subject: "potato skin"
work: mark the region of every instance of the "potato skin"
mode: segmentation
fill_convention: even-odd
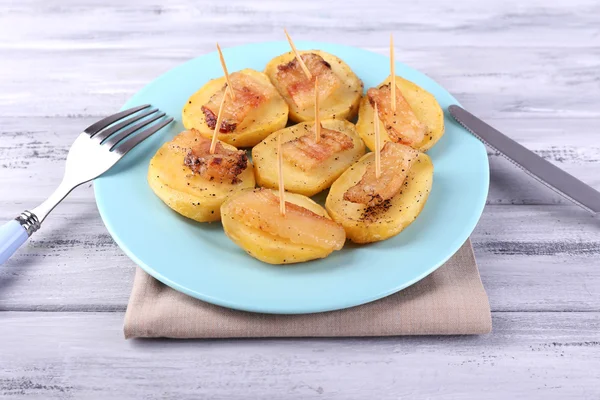
[[[247,226],[232,216],[229,205],[235,201],[236,197],[243,194],[243,192],[229,198],[221,207],[222,222],[224,230],[227,236],[250,255],[255,258],[266,263],[273,264],[289,264],[303,262],[327,257],[332,251],[317,247],[293,243],[286,240]],[[293,203],[304,207],[317,214],[331,219],[324,208],[309,198],[302,195],[286,192],[285,198],[287,202]],[[278,192],[274,193],[278,196]]]
[[[425,138],[422,143],[414,147],[418,150],[423,151],[427,150],[440,140],[444,133],[444,118],[443,111],[433,95],[414,83],[396,75],[396,84],[411,107],[419,120],[427,125],[428,131]],[[374,110],[365,94],[360,103],[357,125],[357,131],[366,144],[369,149],[373,151],[375,148],[375,138],[373,121],[374,119]],[[381,146],[386,142],[391,140],[384,126],[383,122],[380,122]],[[387,77],[378,87],[390,83],[390,77]]]
[[[173,210],[184,216],[199,222],[210,222],[220,220],[220,206],[228,197],[246,188],[252,188],[256,185],[252,164],[248,161],[248,167],[237,177],[242,181],[235,184],[209,181],[198,175],[192,175],[190,169],[184,165],[183,161],[186,153],[183,149],[173,149],[168,141],[157,152],[150,161],[148,172],[148,182],[151,188],[158,197]],[[222,142],[223,146],[229,149],[236,149],[232,146]]]
[[[373,164],[376,156],[372,152],[365,155],[355,164],[340,176],[332,186],[326,200],[326,209],[333,220],[339,223],[344,227],[348,239],[356,243],[367,243],[385,240],[398,234],[415,220],[422,210],[430,192],[433,180],[433,165],[430,158],[424,153],[420,153],[416,162],[409,172],[404,189],[390,200],[389,207],[379,209],[372,221],[362,218],[366,206],[346,201],[343,197],[345,192],[360,181],[368,165]]]
[[[254,146],[274,131],[285,128],[288,118],[288,105],[271,83],[269,79],[264,73],[249,69],[244,69],[239,72],[246,74],[263,83],[271,89],[271,99],[265,104],[261,105],[258,109],[252,110],[232,133],[219,133],[218,138],[221,141],[239,148]],[[189,98],[182,110],[182,122],[186,129],[196,128],[204,137],[212,138],[214,130],[208,127],[202,107],[209,102],[210,97],[225,85],[226,81],[225,76],[209,81]]]
[[[357,133],[354,124],[344,120],[323,120],[322,127],[347,134],[353,141],[354,147],[336,154],[334,158],[309,171],[303,171],[286,160],[283,160],[284,186],[287,191],[308,196],[312,196],[328,188],[346,169],[360,158],[366,151],[364,143]],[[252,149],[252,154],[255,170],[255,175],[258,185],[273,189],[278,189],[277,156],[277,136],[282,134],[282,143],[288,142],[313,131],[315,123],[301,123],[275,132]]]
[[[308,50],[306,51],[299,51],[300,54],[309,53],[313,53],[319,55],[330,64],[334,72],[342,82],[339,88],[330,96],[326,99],[322,99],[320,105],[320,114],[321,119],[342,119],[351,120],[356,116],[364,88],[363,83],[345,62],[339,58],[329,53],[318,50]],[[283,97],[289,106],[289,119],[295,122],[300,122],[315,120],[314,106],[307,109],[300,109],[291,99],[285,90],[279,86],[276,78],[277,70],[277,66],[288,63],[296,57],[291,51],[276,57],[269,62],[265,69],[265,73],[269,78],[275,87]]]

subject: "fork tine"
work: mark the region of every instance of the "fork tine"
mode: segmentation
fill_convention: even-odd
[[[158,111],[158,109],[152,109],[140,114],[135,115],[131,118],[129,118],[117,124],[112,126],[108,129],[102,130],[97,134],[92,137],[100,142],[101,142],[123,128],[141,119]]]
[[[140,122],[128,128],[109,138],[103,145],[105,145],[112,149],[120,142],[129,136],[143,127],[150,124],[155,121],[167,115],[163,112],[149,119]]]
[[[93,136],[101,130],[124,118],[141,110],[150,107],[150,104],[144,105],[128,109],[105,118],[91,125],[83,131]]]
[[[123,155],[130,151],[132,149],[146,139],[172,122],[175,119],[171,117],[166,120],[147,129],[136,135],[125,143],[117,148],[115,151],[120,154]]]

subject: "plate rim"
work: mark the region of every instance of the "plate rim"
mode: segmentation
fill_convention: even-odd
[[[101,197],[98,193],[101,180],[94,180],[93,185],[96,205],[102,220],[110,235],[124,253],[138,266],[147,273],[171,288],[194,298],[216,305],[236,310],[268,314],[308,314],[335,311],[362,305],[381,299],[398,292],[411,286],[428,276],[444,264],[467,242],[478,223],[484,210],[489,189],[490,176],[489,161],[484,144],[478,141],[482,150],[485,154],[484,160],[485,170],[483,175],[485,179],[479,192],[481,198],[478,202],[478,207],[471,215],[470,221],[464,223],[466,237],[459,236],[447,247],[449,255],[414,278],[394,286],[387,290],[362,298],[360,302],[344,300],[338,301],[338,305],[327,307],[317,307],[287,306],[283,309],[278,307],[250,305],[197,292],[190,289],[168,278],[145,263],[131,250],[115,231],[107,215],[108,211],[103,207]],[[197,59],[217,52],[209,52],[190,59],[167,70],[145,85],[131,96],[120,109],[126,108],[135,97],[140,95],[159,80],[165,79],[170,73],[188,63],[192,63]],[[314,48],[319,46],[344,48],[348,50],[366,52],[381,56],[381,54],[363,48],[330,42],[310,41],[299,41],[295,43],[301,51],[306,47]],[[421,75],[430,84],[436,85],[447,93],[456,105],[462,106],[452,94],[436,81],[424,73],[401,62],[396,61],[396,66],[400,65],[402,69]],[[224,54],[235,51],[240,48],[273,44],[288,43],[281,41],[265,41],[244,44],[223,49]],[[445,118],[451,119],[447,109],[442,109]],[[460,129],[465,130],[459,125]]]

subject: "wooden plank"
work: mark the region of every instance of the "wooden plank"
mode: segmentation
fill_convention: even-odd
[[[326,12],[320,1],[306,1],[300,13],[297,4],[275,0],[257,1],[231,0],[224,4],[191,3],[185,0],[174,0],[166,4],[150,6],[144,0],[131,0],[124,4],[116,0],[98,2],[70,1],[65,6],[49,6],[41,0],[18,1],[2,0],[2,33],[8,33],[22,47],[60,49],[64,40],[76,40],[78,47],[136,49],[141,47],[148,48],[175,39],[185,45],[193,44],[202,38],[198,35],[189,35],[191,28],[204,29],[216,36],[230,35],[218,40],[224,44],[237,38],[252,41],[262,41],[276,31],[283,37],[281,30],[285,25],[297,36],[353,38],[358,40],[358,45],[373,44],[383,32],[398,31],[398,45],[413,46],[434,46],[447,41],[457,46],[498,47],[536,47],[542,45],[549,47],[588,47],[597,42],[598,3],[593,0],[574,0],[567,3],[554,1],[532,0],[521,2],[514,0],[482,3],[476,0],[464,0],[450,4],[441,0],[428,0],[399,6],[392,0],[370,2],[368,8],[360,0],[333,0],[328,2]],[[43,22],[45,36],[38,35]],[[4,47],[13,47],[3,42]]]
[[[488,206],[472,237],[481,276],[488,293],[493,310],[562,310],[600,310],[594,303],[600,304],[600,270],[597,260],[600,249],[598,221],[577,207],[527,206],[517,207]]]
[[[494,313],[494,334],[480,337],[420,337],[359,339],[166,341],[162,340],[125,341],[122,336],[123,313],[1,313],[0,348],[0,397],[14,398],[159,399],[222,399],[241,398],[264,399],[284,398],[297,399],[360,399],[369,398],[387,400],[402,398],[457,399],[480,399],[484,392],[486,399],[563,399],[567,398],[594,399],[600,397],[600,313]]]
[[[600,271],[597,267],[600,250],[596,222],[573,206],[500,206],[504,204],[565,204],[554,195],[519,173],[495,154],[490,154],[492,184],[488,207],[473,239],[483,278],[494,311],[494,334],[482,337],[448,337],[327,340],[157,341],[126,342],[122,338],[122,323],[134,266],[113,242],[98,217],[90,187],[75,191],[20,254],[0,269],[0,398],[147,398],[257,398],[384,399],[411,398],[498,398],[597,399],[600,395]],[[599,158],[598,140],[600,63],[600,4],[596,0],[546,1],[427,0],[399,5],[392,0],[370,2],[367,8],[357,0],[332,0],[325,11],[321,1],[303,1],[301,14],[296,3],[267,0],[196,3],[180,0],[153,6],[142,0],[70,1],[57,4],[35,0],[0,0],[0,221],[6,220],[45,197],[59,181],[68,145],[81,128],[120,107],[126,99],[159,74],[188,59],[213,50],[215,37],[225,46],[279,39],[284,25],[300,40],[329,40],[385,53],[388,33],[396,33],[398,59],[429,74],[458,97],[463,105],[537,152],[600,189],[600,181],[595,172]]]
[[[0,117],[0,191],[3,195],[0,201],[24,204],[24,207],[32,207],[46,198],[61,180],[66,156],[71,143],[81,130],[95,121],[92,117],[78,118],[61,117],[47,118],[26,118]],[[596,188],[600,190],[600,176],[595,172],[600,166],[600,147],[593,138],[598,135],[596,128],[600,123],[600,119],[562,119],[526,120],[518,119],[489,119],[490,123],[542,156]],[[571,204],[560,196],[526,175],[497,153],[490,151],[491,182],[488,204]],[[79,189],[70,194],[70,199],[93,200],[93,191]]]
[[[600,118],[600,101],[596,95],[600,73],[600,51],[599,46],[581,49],[539,48],[534,49],[460,48],[453,47],[416,49],[398,49],[398,60],[418,69],[432,77],[453,94],[466,107],[485,118]],[[97,116],[109,114],[120,107],[125,101],[146,84],[168,70],[196,56],[214,51],[214,35],[203,35],[202,31],[194,35],[197,39],[195,47],[181,48],[175,39],[165,45],[174,50],[157,57],[164,50],[154,49],[113,50],[71,49],[72,41],[64,41],[65,48],[54,51],[37,51],[30,49],[0,49],[1,58],[0,75],[4,90],[0,95],[0,116]],[[366,48],[384,54],[385,48]],[[278,39],[274,31],[266,41]],[[237,39],[232,45],[248,43]],[[356,45],[350,38],[345,44]]]
[[[600,271],[597,260],[600,255],[600,240],[598,236],[598,222],[576,207],[557,206],[488,206],[472,238],[483,281],[489,295],[493,310],[512,311],[600,311]],[[58,207],[42,229],[36,233],[29,244],[0,269],[0,310],[105,311],[125,309],[133,277],[134,264],[121,252],[103,226],[93,203],[68,200]],[[7,204],[0,207],[0,220],[6,220],[20,210],[18,205]]]
[[[600,118],[600,100],[596,95],[600,74],[600,38],[597,34],[600,7],[595,0],[579,0],[563,4],[538,0],[523,3],[514,1],[481,3],[476,0],[466,0],[449,5],[441,0],[433,0],[402,5],[402,12],[389,12],[397,7],[393,1],[374,2],[367,7],[357,1],[335,0],[327,6],[335,11],[321,17],[319,1],[305,4],[301,13],[294,12],[296,5],[277,2],[232,1],[225,6],[209,5],[195,6],[184,0],[175,1],[161,7],[149,7],[144,1],[93,3],[71,1],[68,7],[47,7],[40,1],[15,2],[2,0],[3,11],[0,18],[0,71],[3,90],[0,94],[0,116],[33,116],[104,115],[119,107],[134,92],[163,72],[188,59],[214,50],[215,37],[226,47],[251,42],[283,40],[282,27],[286,25],[298,40],[320,40],[324,38],[384,53],[389,33],[396,33],[398,59],[430,75],[455,94],[464,105],[485,117],[572,118]]]

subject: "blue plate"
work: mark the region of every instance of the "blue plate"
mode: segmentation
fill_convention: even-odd
[[[149,161],[160,146],[182,130],[181,110],[188,97],[210,79],[223,75],[216,53],[210,53],[185,63],[169,71],[143,88],[125,104],[124,109],[148,102],[175,117],[177,122],[145,141],[94,183],[98,209],[110,234],[129,257],[148,273],[172,288],[205,301],[230,308],[255,312],[292,314],[322,312],[355,306],[379,299],[409,286],[430,274],[452,256],[467,239],[478,222],[486,201],[489,179],[489,167],[485,148],[479,141],[459,126],[445,113],[446,134],[429,152],[435,167],[432,191],[424,209],[414,223],[397,236],[386,241],[363,246],[351,245],[325,259],[291,266],[272,266],[253,259],[226,237],[219,223],[203,224],[186,219],[168,208],[150,189],[146,177]],[[320,49],[336,55],[345,61],[363,81],[366,88],[377,85],[389,75],[389,61],[387,57],[352,47],[316,42],[297,42],[299,49]],[[225,49],[224,53],[230,72],[247,68],[263,70],[269,60],[289,50],[287,42],[270,42]],[[397,62],[396,73],[434,94],[443,109],[458,102],[443,88],[425,75]]]

